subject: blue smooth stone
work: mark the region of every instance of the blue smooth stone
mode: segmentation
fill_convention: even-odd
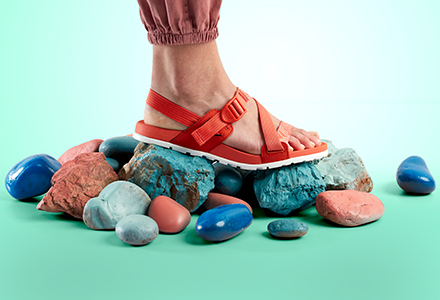
[[[157,223],[151,218],[145,215],[136,214],[132,215],[129,215],[121,219],[116,225],[115,231],[119,239],[128,244],[135,246],[140,246],[148,244],[154,240],[159,234],[159,229]]]
[[[304,235],[308,232],[308,226],[304,223],[291,219],[279,219],[281,220],[276,220],[269,223],[267,228],[271,235],[278,238],[287,239],[296,238],[300,237]]]
[[[240,173],[231,167],[227,167],[229,168],[225,168],[218,173],[215,178],[215,186],[220,192],[224,194],[233,196],[237,194],[241,189],[243,183],[243,179]]]
[[[54,158],[46,154],[40,154],[36,155],[30,156],[17,163],[7,174],[5,180],[5,185],[8,192],[11,196],[17,199],[24,199],[38,196],[45,193],[50,189],[52,176],[61,168],[61,164]]]
[[[427,166],[425,162],[421,157],[417,156],[410,156],[401,163],[397,170],[396,179],[399,186],[406,192],[410,194],[422,195],[432,193],[435,189],[436,185],[433,177],[429,171]]]
[[[118,161],[112,158],[107,157],[106,160],[107,163],[112,167],[115,172],[117,172],[117,169],[118,171],[120,165]]]
[[[248,208],[242,204],[228,204],[211,209],[203,213],[198,219],[196,223],[196,231],[199,236],[205,240],[218,242],[227,240],[239,234],[252,223],[253,217]]]
[[[130,160],[134,153],[135,148],[139,142],[130,136],[119,136],[117,137],[109,138],[100,144],[99,148],[99,152],[102,152],[108,158],[112,158],[117,160],[121,166],[126,163]]]

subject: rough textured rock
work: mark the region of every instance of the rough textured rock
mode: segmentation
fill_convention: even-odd
[[[371,222],[381,218],[384,212],[384,206],[380,199],[373,195],[365,192],[361,192],[353,190],[346,190],[342,191],[327,191],[319,194],[316,200],[316,210],[322,217],[340,225],[347,226],[357,226]]]
[[[101,144],[98,151],[104,153],[107,158],[112,158],[118,161],[121,167],[122,166],[127,163],[132,157],[134,153],[135,148],[139,142],[130,136],[117,136],[119,137],[114,137],[107,139]]]
[[[214,208],[203,213],[198,219],[196,225],[196,233],[202,238],[209,241],[215,241],[217,242],[229,239],[237,235],[251,225],[253,218],[248,208],[242,204],[229,204]]]
[[[158,146],[145,144],[140,142],[136,148],[135,153],[130,162],[125,165],[119,173],[119,177],[123,180],[127,180],[134,183],[144,189],[153,200],[156,196],[164,195],[173,199],[193,213],[206,199],[208,194],[214,187],[214,171],[212,166],[206,159],[198,157],[192,157],[170,149],[166,149]]]
[[[130,182],[124,181],[115,181],[106,186],[100,193],[98,197],[90,199],[86,204],[83,211],[83,218],[84,222],[89,228],[97,230],[108,229],[114,229],[117,223],[124,217],[128,215],[139,214],[146,214],[151,201],[150,197],[141,188]]]
[[[48,191],[51,186],[51,179],[55,173],[60,169],[61,165],[55,158],[46,154],[39,154],[27,157],[15,165],[7,174],[5,180],[5,186],[9,194],[16,199],[25,199],[41,195]]]
[[[430,193],[434,191],[436,187],[435,181],[428,168],[425,162],[421,157],[417,156],[411,156],[404,160],[399,166],[397,171],[396,178],[398,184],[403,190],[409,194],[420,195],[425,195]]]
[[[99,148],[99,147],[103,141],[102,139],[95,139],[81,144],[69,149],[63,154],[61,156],[58,160],[61,164],[65,164],[64,163],[73,159],[80,154],[85,153],[97,152]]]
[[[243,183],[243,179],[240,173],[232,167],[226,166],[220,172],[216,172],[215,179],[215,186],[216,190],[224,194],[233,196],[237,194],[241,189]]]
[[[252,207],[246,202],[242,200],[235,197],[218,193],[210,192],[208,195],[207,199],[204,203],[203,205],[207,210],[212,209],[219,206],[229,204],[235,204],[233,203],[246,205],[252,214],[253,212]]]
[[[337,149],[334,146],[330,141],[322,140],[327,143],[329,148],[329,155],[316,163],[316,166],[322,175],[326,186],[326,190],[356,190],[366,192],[371,192],[373,188],[373,183],[361,159],[357,154],[354,149],[349,148]]]
[[[191,220],[191,216],[188,210],[184,207],[172,199],[166,196],[157,196],[152,202],[149,208],[148,212],[148,216],[155,220],[158,225],[160,233],[178,233],[185,229],[189,224]]]
[[[276,220],[269,223],[267,228],[271,235],[277,238],[284,239],[289,239],[296,238],[300,237],[304,235],[308,232],[308,226],[304,223],[291,219],[279,219],[281,220]]]
[[[36,209],[52,212],[65,212],[77,218],[81,219],[83,214],[83,209],[87,201],[98,196],[102,189],[111,182],[118,180],[117,175],[105,160],[105,155],[96,151],[95,153],[84,153],[79,155],[74,159],[61,166],[60,170],[56,172],[52,178],[52,186],[38,205]]]
[[[137,215],[130,215],[125,217],[118,222],[115,229],[117,235],[119,239],[126,243],[134,246],[138,246],[145,245],[153,241],[157,237],[159,232],[158,227],[155,221],[149,217],[144,215]]]
[[[259,203],[262,208],[266,208],[280,215],[288,215],[292,212],[307,209],[315,203],[316,196],[325,190],[325,184],[320,173],[314,165],[308,162],[264,171],[258,171],[255,176],[254,185],[255,194]]]

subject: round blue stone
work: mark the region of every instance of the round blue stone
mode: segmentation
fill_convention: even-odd
[[[99,152],[102,152],[108,158],[112,158],[118,161],[120,165],[124,165],[126,163],[130,160],[134,153],[135,148],[139,142],[130,136],[119,136],[117,137],[109,138],[99,145]]]
[[[215,178],[215,186],[220,192],[224,194],[233,196],[237,194],[241,189],[243,183],[243,179],[240,173],[234,169],[230,167],[225,168],[218,173]]]
[[[112,158],[107,157],[106,160],[107,163],[112,167],[115,172],[117,172],[119,170],[119,166],[120,166],[118,161]]]
[[[17,199],[24,199],[38,196],[47,192],[51,186],[51,180],[54,173],[60,169],[61,165],[55,158],[46,154],[39,154],[37,155],[30,156],[17,163],[7,174],[5,180],[5,185],[7,190],[11,196]]]
[[[425,162],[421,157],[417,156],[410,156],[402,162],[398,168],[396,176],[397,183],[404,191],[410,194],[421,195],[429,194],[435,190],[436,185],[433,177],[429,171],[427,166]]]
[[[242,204],[228,204],[211,209],[203,213],[198,219],[196,223],[196,231],[199,236],[205,240],[218,242],[227,240],[239,234],[252,223],[253,217],[248,208]]]

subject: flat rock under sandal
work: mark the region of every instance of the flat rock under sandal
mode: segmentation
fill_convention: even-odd
[[[133,138],[148,144],[153,144],[195,156],[203,157],[207,159],[247,170],[270,169],[317,159],[327,156],[327,144],[323,143],[319,146],[309,149],[295,150],[289,145],[288,141],[294,127],[282,121],[276,130],[270,115],[260,103],[238,88],[236,92],[230,101],[220,110],[213,109],[209,111],[202,117],[170,101],[154,91],[150,90],[146,104],[168,117],[188,127],[184,130],[171,130],[145,124],[143,120],[137,122]],[[247,111],[245,107],[247,102],[252,99],[256,101],[258,109],[260,123],[265,143],[262,147],[260,155],[247,153],[223,144],[224,140],[232,134],[233,128],[232,124],[240,119]]]

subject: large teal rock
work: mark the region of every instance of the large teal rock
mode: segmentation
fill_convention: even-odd
[[[158,196],[163,195],[170,197],[193,213],[207,198],[208,193],[214,188],[214,170],[210,162],[204,158],[189,156],[170,149],[166,149],[155,145],[150,145],[140,142],[134,151],[134,155],[130,161],[123,167],[119,173],[120,179],[127,180],[139,186],[153,199]]]
[[[325,190],[325,184],[320,173],[313,163],[306,162],[300,164],[292,165],[279,168],[262,171],[258,171],[255,176],[254,183],[254,188],[255,194],[260,206],[281,215],[288,215],[295,211],[304,210],[315,204],[317,195]]]
[[[97,230],[110,229],[114,229],[117,223],[123,218],[129,215],[138,214],[146,214],[151,202],[150,197],[140,188],[134,184],[126,181],[115,181],[106,186],[100,193],[98,197],[90,199],[86,204],[83,211],[83,219],[85,223],[89,228]]]

